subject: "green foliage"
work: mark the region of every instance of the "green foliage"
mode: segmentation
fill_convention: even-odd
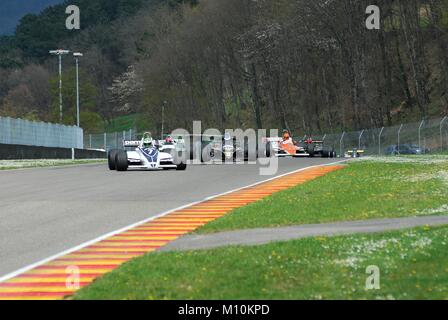
[[[127,131],[127,130],[136,128],[136,124],[137,120],[140,116],[139,114],[129,114],[131,115],[126,115],[115,118],[107,122],[105,126],[105,131],[108,132],[118,132]]]
[[[19,68],[23,65],[18,56],[17,52],[15,52],[16,44],[15,38],[10,36],[0,36],[0,68],[7,69]]]
[[[448,30],[448,9],[444,11],[441,18],[441,26],[446,30]]]
[[[81,14],[81,30],[91,29],[94,33],[96,28],[103,29],[104,34],[111,33],[111,25],[113,21],[124,19],[135,14],[145,6],[150,10],[159,5],[166,5],[164,0],[67,0],[64,2],[47,8],[39,14],[29,14],[24,16],[20,21],[16,29],[14,40],[14,47],[22,50],[25,58],[37,61],[44,61],[48,56],[48,51],[57,48],[63,44],[69,43],[75,36],[79,35],[79,31],[67,30],[65,26],[65,22],[67,17],[65,10],[68,5],[76,5],[80,8]],[[186,2],[182,0],[169,0],[168,5],[172,7],[176,7],[180,3]],[[12,49],[0,41],[0,51],[8,49]],[[198,2],[195,0],[188,1],[193,5]],[[10,65],[4,62],[6,66]]]
[[[135,55],[145,54],[145,47],[137,48],[141,43],[138,35],[128,36],[127,32],[134,32],[133,28],[127,28],[127,24],[140,23],[133,20],[136,14],[145,12],[148,17],[158,8],[175,7],[182,3],[195,3],[195,1],[172,0],[168,2],[164,0],[68,0],[60,4],[49,7],[39,14],[28,14],[21,19],[14,36],[0,36],[0,68],[5,69],[1,84],[0,102],[14,87],[9,87],[7,76],[15,69],[23,68],[32,63],[47,64],[51,61],[51,66],[56,66],[56,61],[49,54],[49,50],[62,47],[72,50],[82,50],[85,54],[83,61],[83,67],[91,72],[88,87],[84,83],[81,89],[82,109],[87,108],[89,114],[85,116],[84,122],[95,131],[99,127],[98,120],[99,116],[91,113],[95,112],[108,119],[115,117],[108,92],[112,79],[124,71],[129,65],[134,63]],[[73,73],[67,75],[64,64],[64,111],[65,115],[63,122],[67,124],[75,124],[74,109]],[[65,26],[66,15],[65,8],[69,5],[77,5],[81,12],[81,30],[67,30]],[[45,121],[51,120],[59,121],[59,109],[57,75],[52,80],[52,110],[51,117],[45,117]],[[145,32],[145,41],[150,41],[156,31],[151,29]],[[145,119],[140,119],[141,127],[147,127],[150,123]],[[33,116],[21,111],[17,116],[22,117]],[[97,97],[93,91],[102,92]],[[138,29],[137,34],[143,33],[142,29]],[[127,38],[135,39],[135,43]],[[130,125],[124,125],[127,129]]]
[[[131,114],[118,117],[106,122],[105,127],[105,132],[119,132],[126,131],[131,129],[133,130],[137,130],[137,132],[151,131],[152,132],[155,126],[151,116],[148,114],[144,114],[139,113],[135,114]]]
[[[151,0],[118,0],[114,1],[104,0],[74,0],[72,1],[67,1],[61,4],[49,7],[40,14],[30,14],[23,17],[16,29],[16,41],[17,45],[23,52],[26,58],[36,59],[41,61],[47,59],[49,50],[58,48],[62,43],[74,37],[78,32],[66,29],[65,24],[67,16],[64,9],[69,5],[77,5],[82,13],[81,18],[81,25],[82,29],[86,29],[91,28],[97,25],[106,25],[117,19],[125,17],[134,14],[146,4],[152,2]]]
[[[19,68],[23,66],[22,62],[19,61],[15,59],[8,57],[1,57],[0,55],[0,68],[6,69],[10,69]]]
[[[80,114],[80,124],[84,131],[90,133],[99,133],[104,132],[103,124],[104,124],[103,120],[99,114],[91,111],[81,111]]]
[[[401,121],[394,113],[398,105],[414,106],[419,91],[413,86],[424,81],[431,101],[422,103],[422,111],[411,107],[402,112],[417,117],[428,111],[428,116],[439,116],[443,110],[443,94],[446,90],[437,73],[446,73],[439,65],[433,49],[438,46],[432,34],[433,28],[416,28],[428,25],[429,20],[423,16],[424,24],[409,27],[409,38],[414,38],[418,31],[422,33],[422,42],[417,45],[428,50],[428,54],[419,54],[422,70],[428,69],[428,75],[414,80],[421,72],[412,73],[410,57],[401,28],[401,11],[398,5],[383,3],[388,16],[384,21],[384,30],[398,32],[384,32],[385,56],[380,51],[379,33],[369,33],[372,37],[355,38],[363,31],[347,32],[349,20],[345,18],[353,9],[348,6],[343,9],[334,3],[328,5],[335,11],[330,20],[323,23],[319,7],[305,1],[254,1],[140,0],[69,0],[46,9],[42,13],[26,15],[20,22],[14,37],[0,37],[0,68],[15,69],[37,62],[50,66],[56,66],[55,58],[49,56],[48,50],[61,47],[84,52],[83,65],[92,75],[92,83],[99,93],[94,111],[109,120],[122,113],[111,101],[108,89],[112,81],[131,65],[135,66],[144,80],[144,97],[133,95],[132,111],[148,115],[139,119],[142,127],[160,128],[160,103],[165,100],[169,102],[166,112],[170,120],[168,126],[189,128],[193,119],[200,119],[209,127],[252,127],[256,124],[266,127],[284,126],[287,122],[293,131],[332,131],[369,126],[382,126],[385,118],[392,122]],[[81,11],[81,31],[65,29],[65,7],[70,4],[78,5]],[[441,11],[436,22],[441,30],[448,28],[448,14],[439,0],[434,2]],[[333,41],[333,32],[338,34],[338,44],[325,50],[315,45]],[[265,39],[257,37],[269,24],[272,34]],[[0,99],[4,98],[12,88],[7,88],[0,94]],[[355,25],[363,29],[363,24],[356,20]],[[365,81],[366,86],[351,86]],[[397,51],[401,53],[401,62],[396,57]],[[360,82],[355,78],[357,74],[364,79]],[[357,53],[366,54],[361,60]],[[283,115],[278,111],[281,106],[284,110]],[[365,49],[358,50],[358,44]],[[353,58],[361,61],[348,61]]]
[[[81,127],[87,130],[91,129],[94,130],[101,128],[101,119],[99,115],[94,112],[96,104],[97,96],[96,88],[85,71],[80,70],[80,97]],[[63,106],[63,119],[62,123],[68,125],[76,125],[76,119],[77,115],[76,110],[76,71],[74,67],[64,72],[62,78],[63,86],[62,84]],[[55,76],[50,80],[52,101],[52,120],[55,122],[59,122],[59,76]],[[82,123],[84,119],[87,123]]]
[[[18,47],[23,51],[24,57],[42,61],[47,58],[51,49],[57,49],[60,42],[62,40],[69,37],[72,33],[65,28],[65,9],[64,11],[60,5],[46,9],[41,15],[28,14],[22,18],[16,30],[16,42]]]

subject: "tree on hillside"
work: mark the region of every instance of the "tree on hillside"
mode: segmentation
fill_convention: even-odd
[[[140,102],[141,98],[141,94],[143,90],[143,81],[136,72],[134,66],[130,66],[127,71],[115,79],[113,81],[112,85],[109,89],[111,93],[111,101],[115,106],[114,111],[118,113],[127,113],[136,112],[137,108],[136,104]]]
[[[95,112],[95,108],[97,99],[97,91],[87,73],[81,70],[79,75],[80,79],[80,124],[86,131],[97,131],[103,127],[103,119]],[[77,120],[76,97],[76,72],[75,68],[70,68],[63,73],[63,88],[62,92],[63,96],[63,119],[62,123],[68,125],[76,125]],[[52,122],[59,122],[59,80],[58,76],[53,76],[50,81],[51,89],[51,111]]]

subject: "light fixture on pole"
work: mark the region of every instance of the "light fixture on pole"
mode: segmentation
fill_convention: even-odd
[[[164,119],[165,107],[167,103],[167,101],[163,101],[162,108],[162,127],[161,129],[162,133],[161,131],[162,136],[161,139],[164,139]]]
[[[52,50],[48,52],[52,55],[57,55],[59,60],[59,95],[60,113],[60,122],[62,122],[63,118],[63,110],[62,91],[62,55],[68,54],[71,52],[68,50],[59,49],[57,50]]]
[[[79,58],[83,57],[83,54],[79,52],[74,52],[73,55],[75,59],[76,63],[76,81],[77,99],[76,101],[77,105],[77,126],[80,127],[80,104],[79,85]]]

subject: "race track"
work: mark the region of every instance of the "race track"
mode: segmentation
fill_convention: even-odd
[[[43,168],[0,172],[0,277],[4,275],[96,238],[105,234],[164,212],[215,195],[271,178],[259,175],[259,167],[255,165],[205,165],[191,166],[184,172],[169,171],[147,172],[112,172],[107,170],[105,165],[85,165],[73,167]],[[278,175],[311,166],[333,163],[336,159],[304,159],[281,159]]]

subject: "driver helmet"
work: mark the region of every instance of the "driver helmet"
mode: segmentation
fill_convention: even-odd
[[[290,134],[288,130],[284,130],[283,133],[283,140],[289,140],[291,138]]]
[[[168,143],[173,143],[174,141],[172,137],[171,136],[167,136],[165,139],[165,142]]]
[[[152,139],[149,137],[145,137],[147,138],[144,138],[143,142],[143,146],[146,148],[151,147],[153,143]]]
[[[230,141],[232,138],[230,134],[231,133],[226,132],[224,136],[224,140],[226,141]]]

